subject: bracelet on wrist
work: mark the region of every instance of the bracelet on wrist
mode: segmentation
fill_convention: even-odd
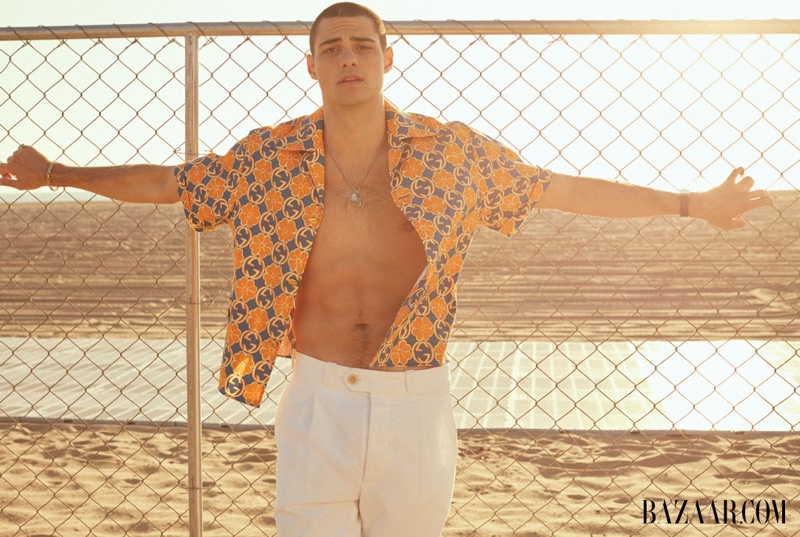
[[[48,188],[52,191],[57,191],[59,188],[52,185],[51,176],[53,168],[55,164],[55,160],[49,164],[46,174],[46,179]]]

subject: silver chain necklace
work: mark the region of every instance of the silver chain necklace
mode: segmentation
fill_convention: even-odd
[[[329,146],[323,134],[325,146],[329,151],[336,167],[352,191],[348,198],[348,199],[353,206],[358,207],[362,206],[363,201],[360,190],[377,160],[382,148],[386,133],[385,132],[383,138],[381,141],[370,164],[360,182],[361,184],[357,187],[349,180],[339,164],[332,147]]]

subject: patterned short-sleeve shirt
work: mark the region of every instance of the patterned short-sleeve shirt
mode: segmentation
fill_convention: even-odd
[[[198,232],[228,224],[232,229],[234,256],[234,283],[230,301],[220,384],[221,393],[249,405],[260,406],[276,357],[290,355],[294,347],[292,323],[296,295],[322,217],[324,201],[325,150],[323,140],[323,108],[314,113],[274,127],[256,129],[223,155],[210,154],[175,167],[179,191],[188,221]],[[403,302],[386,337],[369,366],[437,366],[446,363],[445,349],[456,315],[456,284],[476,227],[482,225],[509,236],[515,232],[549,184],[550,172],[522,162],[510,149],[461,123],[443,124],[432,118],[401,111],[385,102],[389,147],[389,167],[392,198],[421,238],[426,252],[427,268]]]

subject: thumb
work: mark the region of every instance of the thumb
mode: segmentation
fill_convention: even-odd
[[[744,218],[740,215],[731,219],[726,229],[737,229],[744,228],[746,225]]]

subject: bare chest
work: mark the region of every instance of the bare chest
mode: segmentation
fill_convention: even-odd
[[[315,254],[323,255],[328,253],[339,256],[345,253],[356,255],[355,260],[366,260],[377,255],[389,259],[412,252],[416,253],[409,262],[424,262],[424,250],[420,239],[415,229],[392,198],[387,157],[378,162],[375,170],[358,185],[352,179],[348,182],[339,171],[330,165],[326,166],[326,175],[323,217],[314,246]]]
[[[427,263],[423,244],[415,229],[392,199],[387,156],[359,189],[361,205],[352,203],[354,189],[328,165],[326,171],[323,214],[297,296],[294,323],[297,349],[310,355],[350,366],[365,367],[375,356],[404,300],[420,276]]]

